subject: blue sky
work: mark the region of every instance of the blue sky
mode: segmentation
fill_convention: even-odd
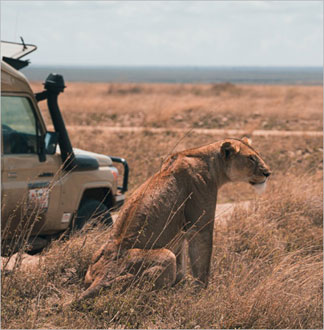
[[[321,66],[323,62],[323,1],[159,1],[7,1],[1,0],[1,40],[18,41],[20,36],[24,37],[26,43],[37,44],[38,50],[29,57],[35,65],[143,65],[238,66]]]

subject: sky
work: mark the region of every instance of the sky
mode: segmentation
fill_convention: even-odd
[[[264,1],[258,0],[250,1],[93,1],[1,1],[1,40],[18,41],[21,35],[26,42],[37,45],[37,51],[27,56],[34,65],[54,65],[161,66],[323,66],[323,1]]]

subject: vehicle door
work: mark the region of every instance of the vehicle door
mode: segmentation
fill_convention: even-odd
[[[1,96],[2,153],[1,165],[2,183],[1,181],[2,202],[2,213],[1,222],[3,239],[16,237],[22,234],[29,234],[33,235],[41,233],[46,226],[47,215],[50,208],[56,208],[55,202],[60,200],[60,196],[61,184],[54,184],[60,177],[59,169],[61,165],[58,157],[54,155],[45,155],[44,149],[45,129],[44,123],[41,120],[33,100],[27,95],[10,94]]]

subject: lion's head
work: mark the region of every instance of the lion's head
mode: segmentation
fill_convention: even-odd
[[[265,188],[267,178],[271,175],[271,170],[261,157],[259,153],[252,148],[250,140],[247,138],[242,138],[241,140],[229,139],[225,140],[221,146],[221,155],[225,163],[225,168],[226,174],[231,181],[243,181],[251,184],[258,192],[262,192]]]

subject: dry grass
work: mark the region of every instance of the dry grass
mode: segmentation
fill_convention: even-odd
[[[214,252],[212,263],[212,274],[208,289],[197,292],[193,289],[191,276],[187,275],[187,282],[170,289],[153,292],[148,292],[132,287],[121,294],[117,288],[103,291],[98,297],[64,310],[60,307],[62,303],[83,290],[82,280],[93,253],[104,241],[108,231],[101,228],[94,228],[86,235],[76,235],[66,242],[56,241],[48,251],[44,252],[38,267],[28,271],[17,269],[14,273],[2,276],[2,326],[6,328],[323,328],[322,301],[322,283],[323,273],[322,250],[322,227],[323,215],[321,183],[310,176],[299,178],[291,176],[278,183],[272,185],[266,194],[252,203],[248,209],[236,208],[232,216],[224,222],[217,221],[215,227]]]
[[[261,129],[312,130],[322,130],[323,90],[321,86],[305,86],[235,85],[227,83],[219,84],[154,84],[68,83],[65,93],[60,96],[60,104],[68,125],[91,125],[177,127],[235,128],[251,130],[256,128]],[[44,87],[39,83],[33,83],[32,89],[40,91]]]
[[[237,207],[231,217],[216,221],[212,273],[208,289],[196,293],[190,274],[184,282],[170,289],[149,292],[132,286],[122,294],[117,288],[107,289],[97,297],[62,311],[61,305],[84,290],[83,279],[93,253],[106,239],[108,232],[104,227],[96,227],[87,232],[76,233],[69,239],[56,241],[45,251],[36,267],[28,269],[18,266],[12,273],[2,272],[2,328],[323,328],[323,261],[322,257],[323,241],[323,138],[289,137],[253,137],[253,145],[261,153],[273,171],[267,192],[260,197],[256,197],[253,190],[245,184],[230,184],[223,187],[219,194],[219,202],[251,200],[249,209]],[[92,131],[69,129],[73,146],[92,151],[126,158],[130,166],[130,193],[148,177],[158,170],[164,157],[171,152],[209,143],[225,137],[208,134],[185,133],[191,127],[234,128],[257,129],[322,130],[322,86],[243,86],[227,84],[207,85],[118,84],[103,84],[67,83],[68,87],[59,101],[68,125],[159,126],[185,128],[183,134],[171,132],[156,134],[151,132],[106,134],[98,128]],[[40,84],[34,83],[35,91],[43,89]]]

